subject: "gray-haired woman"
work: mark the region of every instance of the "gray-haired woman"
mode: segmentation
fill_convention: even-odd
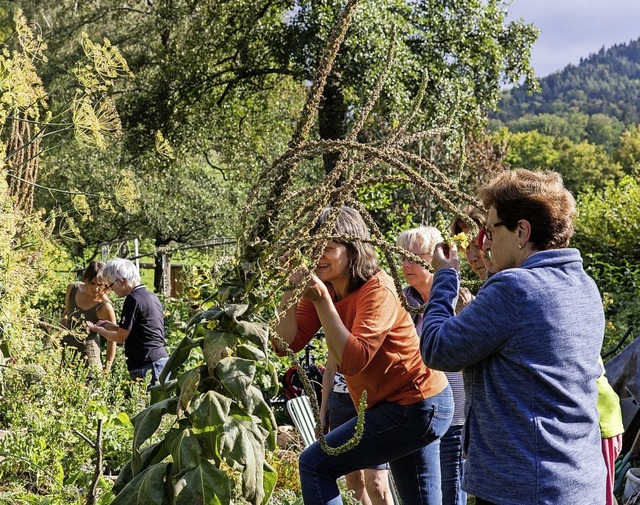
[[[151,371],[150,387],[155,384],[168,358],[164,337],[164,319],[162,306],[157,296],[146,289],[145,285],[141,283],[140,275],[135,265],[129,260],[118,258],[107,261],[104,270],[104,275],[110,282],[109,287],[120,297],[125,297],[119,324],[101,320],[94,324],[87,324],[90,330],[98,332],[108,340],[124,345],[129,374],[132,379],[142,379]]]

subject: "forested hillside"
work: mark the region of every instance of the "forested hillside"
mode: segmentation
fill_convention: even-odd
[[[604,114],[627,124],[640,122],[640,39],[626,44],[620,44],[607,49],[602,48],[598,53],[581,60],[578,66],[570,65],[560,71],[540,79],[541,92],[528,95],[526,86],[520,86],[503,92],[498,111],[491,117],[507,125],[527,115],[552,114],[563,115],[578,112],[589,115]]]

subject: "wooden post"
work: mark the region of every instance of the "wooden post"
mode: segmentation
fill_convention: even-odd
[[[171,258],[170,254],[163,252],[161,254],[162,268],[162,272],[161,283],[162,293],[166,296],[171,296]]]

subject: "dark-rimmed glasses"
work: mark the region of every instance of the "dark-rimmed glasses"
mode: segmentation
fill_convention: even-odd
[[[506,221],[498,221],[498,222],[488,225],[482,227],[478,235],[478,249],[484,250],[483,246],[485,239],[492,241],[492,232],[495,227],[502,226],[506,225]]]

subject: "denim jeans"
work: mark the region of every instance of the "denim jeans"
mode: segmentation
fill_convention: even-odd
[[[299,467],[304,505],[338,505],[342,503],[336,480],[341,476],[359,469],[368,468],[389,462],[399,495],[403,503],[414,505],[440,505],[442,500],[439,452],[440,440],[450,425],[454,409],[451,389],[448,385],[442,393],[410,405],[401,405],[389,402],[384,402],[368,409],[365,414],[364,432],[360,443],[348,451],[332,456],[325,453],[317,440],[301,453],[299,460]],[[337,447],[352,438],[357,419],[354,418],[327,434],[328,446]]]
[[[440,458],[442,479],[442,483],[443,505],[464,505],[468,502],[466,492],[461,489],[463,464],[462,453],[462,437],[463,425],[451,425],[440,441]]]
[[[157,360],[137,369],[129,370],[130,377],[134,380],[136,379],[140,379],[144,380],[147,372],[151,371],[151,380],[148,386],[150,387],[156,384],[159,377],[165,365],[168,360],[168,356]]]

